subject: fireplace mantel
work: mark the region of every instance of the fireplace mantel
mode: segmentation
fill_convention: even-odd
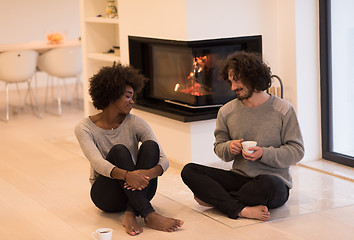
[[[205,120],[214,119],[217,117],[217,113],[220,107],[216,107],[199,109],[189,109],[185,107],[180,107],[180,106],[165,102],[149,100],[150,101],[138,101],[134,106],[135,109],[137,109],[158,115],[169,118],[179,121],[184,122],[192,122]]]

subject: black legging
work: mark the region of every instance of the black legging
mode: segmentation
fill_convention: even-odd
[[[270,175],[260,175],[254,178],[245,177],[232,171],[214,168],[193,163],[188,163],[183,169],[181,173],[182,178],[185,184],[191,189],[195,196],[204,202],[213,206],[224,213],[230,218],[234,219],[238,218],[238,215],[244,207],[249,206],[265,205],[270,209],[282,206],[287,200],[289,196],[289,189],[280,178]]]
[[[157,178],[151,180],[146,188],[140,191],[132,191],[124,188],[124,181],[110,178],[100,175],[98,177],[91,187],[91,198],[94,204],[100,209],[106,212],[119,212],[127,210],[133,212],[135,215],[145,217],[154,210],[150,202],[156,192],[157,186]],[[160,152],[158,145],[156,142],[150,140],[143,143],[140,148],[138,154],[136,165],[134,165],[130,152],[124,145],[118,144],[113,147],[108,154],[106,160],[110,162],[117,167],[124,170],[133,171],[139,169],[149,169],[154,167],[158,164]]]

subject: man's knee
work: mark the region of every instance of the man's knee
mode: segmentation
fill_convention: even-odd
[[[280,188],[282,189],[285,185],[283,181],[278,177],[271,175],[264,174],[262,175],[258,175],[255,179],[258,183],[260,187],[266,191],[272,190],[270,189],[276,190]]]
[[[181,172],[181,175],[182,179],[184,182],[189,179],[192,174],[193,176],[194,168],[195,164],[193,163],[189,163],[187,164],[183,167],[183,168]]]
[[[287,200],[289,196],[289,190],[288,188],[282,180],[278,177],[271,175],[260,175],[256,177],[257,181],[259,184],[260,191],[266,198],[266,205],[270,208],[276,208],[282,206]]]

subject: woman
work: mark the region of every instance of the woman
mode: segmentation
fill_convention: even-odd
[[[143,88],[146,79],[133,68],[119,64],[112,67],[104,67],[90,79],[89,93],[92,99],[95,108],[102,111],[97,114],[84,119],[75,127],[75,133],[83,152],[90,162],[91,166],[91,173],[90,180],[92,184],[91,191],[91,199],[98,208],[106,212],[118,212],[125,211],[123,225],[129,235],[136,235],[144,231],[137,221],[136,216],[142,216],[147,227],[158,230],[172,232],[183,225],[183,221],[163,216],[155,212],[150,202],[155,194],[157,186],[157,177],[163,174],[169,166],[168,160],[161,149],[151,129],[144,120],[130,113],[134,100],[135,94]]]

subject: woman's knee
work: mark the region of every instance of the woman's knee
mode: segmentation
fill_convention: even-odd
[[[116,160],[120,159],[130,159],[131,157],[130,152],[127,147],[122,144],[116,144],[118,145],[114,145],[110,150],[107,156],[107,160],[113,164],[116,165],[115,162]]]
[[[152,140],[148,140],[148,141],[143,142],[139,149],[139,155],[152,155],[149,157],[156,157],[158,158],[160,154],[159,146],[156,142]]]
[[[144,142],[143,142],[139,149],[138,156],[137,168],[142,168],[142,169],[154,167],[159,162],[160,156],[160,151],[159,146],[155,141],[149,140]]]
[[[140,148],[140,149],[149,148],[147,149],[159,150],[159,146],[158,145],[155,141],[151,140],[146,140],[148,141],[143,142]]]

